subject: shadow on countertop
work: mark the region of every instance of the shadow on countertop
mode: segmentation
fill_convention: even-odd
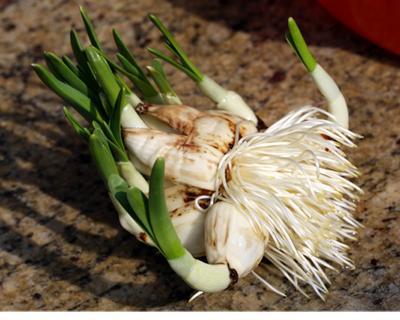
[[[56,145],[50,149],[28,141],[0,127],[1,154],[5,156],[2,162],[3,166],[2,179],[9,182],[16,181],[23,186],[0,190],[0,208],[9,208],[16,215],[29,218],[37,224],[46,228],[61,237],[63,243],[79,247],[78,253],[63,255],[56,241],[43,245],[38,245],[32,238],[34,230],[26,235],[18,231],[18,226],[24,218],[17,219],[17,226],[6,224],[0,218],[0,235],[6,235],[0,242],[0,251],[7,252],[18,257],[26,264],[46,271],[52,280],[61,280],[80,287],[80,291],[92,293],[97,299],[106,298],[123,305],[142,309],[162,306],[187,299],[192,291],[167,266],[165,260],[151,248],[144,246],[133,237],[119,227],[113,208],[110,203],[102,182],[99,178],[91,161],[85,144],[78,140],[65,122],[61,124],[64,135],[59,135],[53,131],[44,130],[33,125],[32,129],[55,140],[59,143],[69,141],[63,146],[72,150],[68,155]],[[58,216],[63,214],[62,207],[49,207],[48,211],[54,211],[55,215],[47,216],[32,207],[25,200],[27,190],[24,186],[33,185],[51,197],[78,210],[83,214],[97,223],[105,223],[119,230],[114,237],[107,237],[82,230],[73,224],[64,223]],[[114,282],[104,278],[101,274],[93,273],[92,265],[79,266],[80,252],[92,253],[96,255],[95,264],[100,263],[110,257],[147,260],[136,270],[132,270],[132,277],[143,276],[150,272],[156,275],[155,281],[139,284],[128,282]],[[33,120],[26,116],[16,113],[2,116],[2,121],[11,120],[16,125],[24,125]],[[35,171],[26,170],[13,161],[14,157],[19,158],[29,158]],[[161,287],[164,294],[151,298],[150,292],[156,292]],[[93,197],[93,189],[97,190],[97,194]],[[80,303],[72,309],[80,308]],[[58,123],[57,118],[51,120]],[[12,149],[12,155],[7,152]]]

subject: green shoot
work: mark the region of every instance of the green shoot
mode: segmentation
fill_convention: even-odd
[[[288,27],[289,31],[286,35],[286,39],[289,44],[296,54],[300,59],[302,61],[308,72],[313,72],[317,64],[315,59],[310,52],[300,30],[295,21],[291,16],[288,20]]]
[[[108,142],[109,145],[118,161],[129,161],[129,157],[127,155],[125,151],[125,148],[122,144],[122,148],[119,144],[117,137],[115,137],[108,124],[105,122],[98,123],[94,121],[92,125],[95,131],[96,130],[99,135],[101,134],[104,140],[104,141]]]
[[[123,66],[126,72],[125,74],[129,79],[146,99],[156,97],[158,94],[157,90],[156,90],[150,82],[147,77],[143,78],[140,77],[140,73],[137,68],[128,61],[125,57],[120,54],[116,54],[119,60]]]
[[[200,71],[189,59],[187,55],[176,41],[172,35],[169,31],[164,25],[156,16],[151,14],[149,18],[153,23],[160,31],[163,34],[167,48],[174,54],[179,61],[179,63],[173,60],[158,50],[147,48],[153,54],[176,67],[185,73],[195,81],[199,82],[203,80],[204,76]],[[172,63],[171,60],[175,62],[176,63]]]
[[[99,40],[94,30],[93,24],[92,23],[83,6],[80,6],[80,10],[81,16],[85,26],[85,28],[89,37],[91,44],[98,49],[98,50],[103,51]]]
[[[64,55],[63,57],[62,55],[62,59],[65,64],[66,65],[67,65],[69,69],[77,75],[79,76],[79,69],[77,67],[69,57]]]
[[[75,132],[81,137],[85,140],[88,141],[90,136],[90,131],[79,123],[68,109],[67,107],[64,107],[63,110],[66,118],[71,125]]]
[[[148,66],[147,69],[155,82],[161,93],[168,95],[174,96],[176,97],[177,96],[171,85],[167,79],[166,75],[159,59],[154,59],[151,66]]]
[[[57,77],[63,80],[72,87],[78,90],[84,94],[88,96],[90,95],[89,90],[85,83],[63,62],[63,60],[53,53],[49,52],[44,53],[47,62],[51,67],[53,73],[57,75]]]
[[[110,149],[107,141],[104,136],[104,133],[99,128],[95,128],[93,132],[89,138],[89,149],[93,159],[104,181],[107,182],[111,175],[118,175],[118,169]]]
[[[39,64],[32,64],[32,67],[43,83],[59,96],[74,107],[86,120],[91,121],[93,120],[98,121],[103,121],[95,105],[90,98],[74,88],[58,79],[52,74],[46,68]]]
[[[110,118],[109,125],[110,128],[113,135],[114,136],[117,143],[123,151],[125,149],[121,134],[121,116],[122,110],[124,106],[124,102],[125,90],[121,89],[118,95],[118,97],[112,114]]]
[[[126,195],[128,201],[131,207],[136,214],[138,219],[139,219],[140,223],[139,223],[146,232],[151,238],[157,244],[156,238],[150,224],[149,219],[149,205],[148,200],[144,194],[136,187],[132,187],[128,191]]]
[[[153,166],[150,178],[149,205],[149,218],[151,227],[154,233],[154,235],[165,257],[169,260],[179,258],[185,254],[185,250],[180,241],[172,224],[166,204],[164,192],[164,158],[158,158]]]
[[[88,46],[85,50],[86,55],[90,66],[105,94],[110,105],[113,106],[115,105],[120,89],[120,87],[108,63],[101,53],[93,46]],[[112,111],[109,107],[106,111],[109,116],[111,115]]]
[[[147,48],[148,51],[155,56],[161,59],[170,64],[177,69],[183,72],[184,73],[194,81],[197,82],[199,81],[195,74],[170,57],[166,55],[161,51],[157,49],[151,48]]]
[[[95,78],[88,64],[87,58],[85,52],[78,35],[75,30],[71,30],[70,35],[70,40],[72,49],[76,60],[77,60],[78,64],[79,75],[81,79],[83,79],[85,83],[89,86],[95,91],[99,89]]]
[[[157,246],[157,242],[152,231],[149,221],[148,216],[148,200],[144,194],[136,187],[129,188],[128,184],[126,182],[121,176],[117,175],[111,175],[108,180],[108,188],[111,194],[119,203],[123,208],[133,219],[147,234],[152,239],[153,243]]]
[[[123,67],[129,74],[125,74],[141,93],[145,99],[153,99],[158,96],[158,92],[150,81],[141,67],[140,67],[132,53],[123,41],[121,37],[117,31],[113,28],[113,34],[115,42],[119,51],[117,55],[118,60],[120,61]]]
[[[122,39],[118,32],[114,29],[113,30],[113,36],[119,52],[121,56],[122,56],[134,67],[135,67],[137,74],[135,73],[138,77],[142,79],[142,80],[147,79],[146,75],[138,64],[133,54],[132,53],[125,44]]]

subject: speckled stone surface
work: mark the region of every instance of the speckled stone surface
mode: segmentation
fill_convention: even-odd
[[[4,1],[0,2],[0,185],[0,310],[400,310],[400,84],[399,59],[368,43],[345,29],[311,1],[182,1],[178,0],[102,1],[83,1],[92,15],[100,38],[109,52],[114,53],[110,28],[117,28],[142,61],[149,62],[149,56],[144,49],[147,45],[161,47],[159,34],[146,18],[148,12],[156,13],[171,29],[200,68],[219,82],[241,93],[268,125],[297,106],[309,103],[319,104],[324,101],[283,39],[287,16],[296,17],[318,60],[333,76],[341,86],[350,106],[352,129],[364,136],[357,150],[351,151],[350,157],[364,175],[357,181],[365,191],[355,216],[365,227],[360,230],[359,241],[351,244],[351,256],[357,268],[329,274],[332,284],[325,303],[312,294],[309,299],[294,290],[266,261],[257,271],[288,295],[285,299],[269,291],[251,276],[244,278],[234,287],[219,294],[203,295],[189,305],[186,301],[192,292],[169,268],[162,257],[139,243],[119,226],[106,192],[91,163],[87,148],[74,134],[63,118],[61,101],[41,84],[30,69],[30,62],[42,62],[42,50],[71,54],[68,41],[71,26],[83,32],[76,1]],[[199,94],[192,83],[181,74],[168,69],[178,92],[186,102],[199,106],[210,106],[210,102]]]

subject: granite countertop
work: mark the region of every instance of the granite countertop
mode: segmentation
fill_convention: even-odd
[[[60,100],[43,86],[30,68],[31,62],[43,62],[42,52],[46,50],[69,55],[69,31],[72,25],[82,34],[82,26],[76,1],[5,0],[0,2],[0,176],[0,310],[396,310],[400,310],[400,129],[399,60],[348,31],[329,16],[311,0],[299,1],[186,1],[182,0],[98,1],[83,1],[93,18],[100,38],[109,52],[114,53],[110,29],[117,28],[143,63],[150,61],[145,46],[160,46],[160,35],[146,18],[147,13],[154,12],[170,27],[189,54],[202,70],[227,87],[240,92],[266,123],[270,124],[294,108],[309,103],[320,104],[323,100],[303,68],[283,39],[287,17],[291,15],[297,19],[318,60],[333,76],[341,86],[349,104],[351,116],[351,129],[364,136],[357,150],[350,150],[350,159],[361,169],[362,175],[358,182],[365,192],[355,214],[363,225],[357,242],[349,243],[356,269],[328,273],[333,282],[325,303],[313,295],[309,298],[303,296],[282,279],[266,261],[257,271],[288,294],[285,299],[271,292],[251,276],[241,279],[237,285],[219,294],[203,295],[189,305],[186,301],[192,292],[169,268],[164,259],[153,250],[142,245],[120,227],[104,188],[91,163],[86,145],[76,137],[64,119]],[[169,68],[177,91],[185,101],[197,106],[212,106],[185,76]]]

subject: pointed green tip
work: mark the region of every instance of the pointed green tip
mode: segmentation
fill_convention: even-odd
[[[308,71],[313,72],[317,64],[315,59],[309,50],[307,45],[297,24],[295,20],[291,16],[288,19],[288,27],[289,31],[286,37],[289,44],[298,56],[305,66]]]
[[[153,14],[149,14],[148,17],[153,23],[154,24],[159,28],[165,28],[163,24],[159,18],[155,15]]]
[[[113,27],[112,32],[114,40],[117,44],[117,47],[119,43],[120,47],[122,43],[123,44],[121,37],[118,31],[114,28]]]
[[[81,15],[86,15],[86,10],[83,5],[80,5],[79,8]]]
[[[38,76],[40,77],[47,73],[48,71],[45,67],[40,64],[36,63],[32,63],[31,66]]]
[[[55,53],[47,51],[44,51],[43,54],[45,57],[55,59],[55,58],[59,58]]]
[[[293,17],[289,17],[288,20],[288,25],[289,31],[291,34],[295,33],[299,33],[301,34],[300,30],[296,22]]]

